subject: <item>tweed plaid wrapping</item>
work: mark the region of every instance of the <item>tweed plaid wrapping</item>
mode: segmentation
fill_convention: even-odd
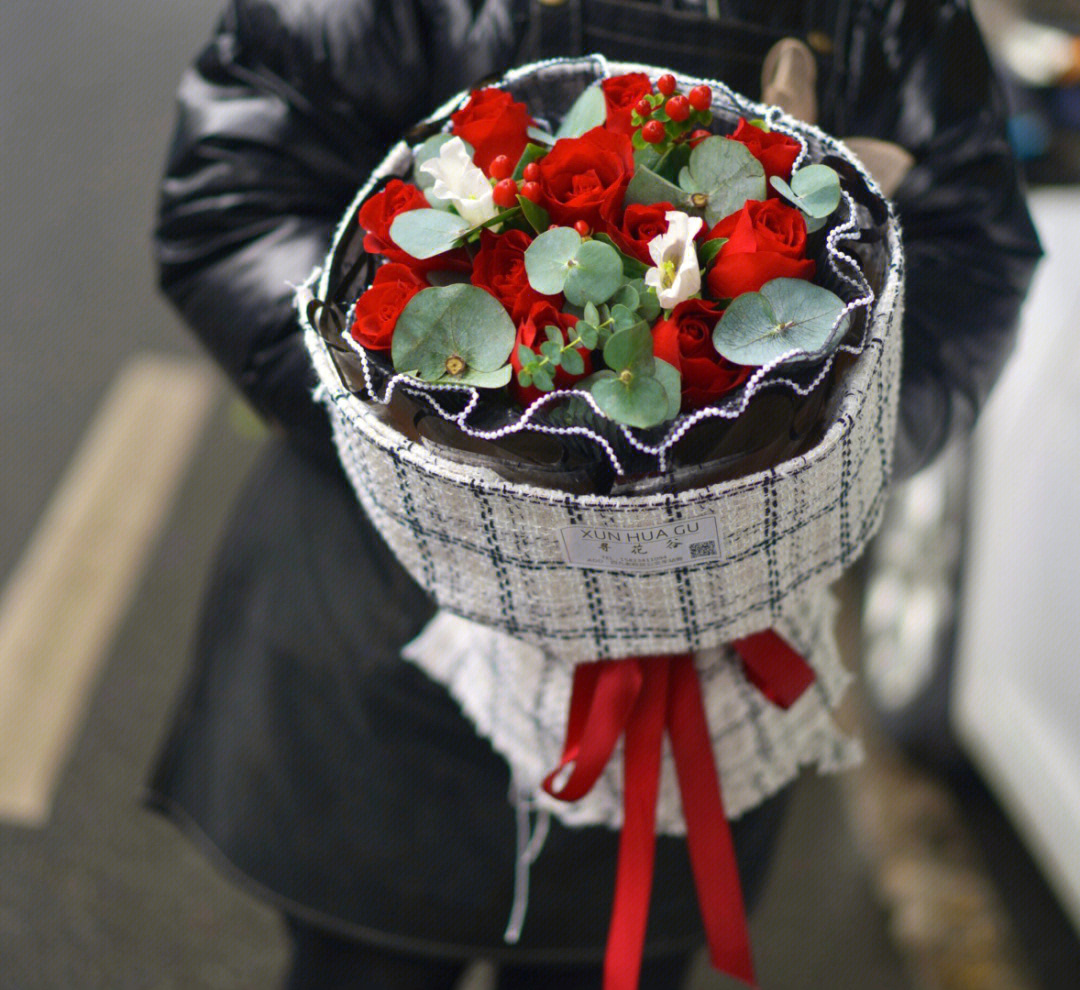
[[[824,437],[805,453],[751,476],[681,492],[638,496],[575,495],[508,482],[487,468],[463,465],[401,435],[382,420],[368,402],[344,389],[324,341],[309,325],[305,334],[331,418],[340,458],[365,512],[409,573],[437,600],[441,613],[404,654],[449,688],[477,727],[509,762],[516,780],[531,793],[558,759],[575,663],[604,659],[694,652],[729,816],[736,816],[788,782],[804,763],[829,771],[849,764],[858,749],[833,726],[830,715],[848,679],[836,656],[828,586],[859,556],[881,519],[890,471],[900,364],[903,266],[898,225],[891,217],[884,232],[890,260],[883,287],[873,305],[860,354],[840,379],[827,409]],[[776,709],[748,683],[727,643],[767,628],[779,631],[815,670],[817,681],[789,710]],[[621,824],[621,771],[616,758],[588,797],[570,806],[541,795],[536,800],[569,824]],[[648,564],[639,568],[625,544],[613,569],[596,565],[599,542],[657,542],[694,523],[698,550],[652,546]],[[684,829],[670,773],[664,773],[657,828],[676,834]],[[315,290],[326,299],[330,272],[323,271]],[[387,161],[399,168],[400,148]]]

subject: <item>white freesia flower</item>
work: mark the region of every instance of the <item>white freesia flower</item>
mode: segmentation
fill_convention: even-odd
[[[431,193],[434,197],[449,201],[461,216],[471,224],[476,225],[492,218],[499,212],[493,201],[491,184],[481,169],[474,164],[462,139],[455,137],[443,144],[437,158],[429,159],[420,166],[420,170],[434,177],[435,181]]]
[[[644,276],[645,283],[654,288],[661,306],[669,310],[699,292],[701,287],[700,271],[694,240],[703,223],[702,218],[692,217],[681,211],[670,211],[665,214],[668,225],[667,232],[652,239],[648,245],[650,255],[656,267],[650,268]]]

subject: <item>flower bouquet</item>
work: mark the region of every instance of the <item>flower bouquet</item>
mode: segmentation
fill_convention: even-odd
[[[390,153],[344,218],[326,266],[300,295],[311,350],[341,458],[363,507],[404,565],[442,608],[406,656],[445,684],[511,767],[522,810],[623,829],[605,989],[636,986],[651,879],[651,842],[656,830],[687,834],[714,965],[752,983],[753,976],[727,821],[790,780],[804,762],[832,769],[848,762],[852,749],[827,718],[846,682],[832,643],[827,585],[859,554],[880,518],[890,461],[899,360],[902,267],[898,225],[865,170],[836,139],[713,83],[594,57],[524,66],[493,87],[459,95]],[[525,901],[516,899],[508,939],[520,935]],[[674,774],[661,775],[663,734],[668,734]]]

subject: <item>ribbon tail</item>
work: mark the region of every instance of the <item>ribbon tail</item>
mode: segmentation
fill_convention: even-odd
[[[636,705],[626,726],[624,750],[624,819],[619,848],[614,903],[605,957],[603,990],[637,990],[647,923],[655,860],[655,829],[663,735],[666,717],[669,665],[663,658],[651,658],[637,662],[643,674],[643,685]]]
[[[542,782],[543,789],[553,797],[569,802],[580,799],[591,789],[609,761],[620,736],[637,703],[642,684],[642,673],[636,659],[579,664],[575,671],[565,743],[559,765]]]
[[[684,656],[673,661],[668,699],[667,727],[678,778],[687,832],[687,844],[713,967],[734,977],[753,987],[757,987],[751,955],[749,934],[733,842],[723,806],[719,781],[697,674],[692,657]]]
[[[741,658],[746,678],[773,703],[786,710],[805,692],[815,679],[814,671],[800,654],[771,628],[733,642],[732,646]]]

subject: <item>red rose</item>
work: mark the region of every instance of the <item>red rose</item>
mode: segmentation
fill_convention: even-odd
[[[428,284],[424,278],[407,265],[391,263],[383,266],[376,272],[372,285],[357,301],[350,331],[353,338],[363,346],[371,350],[389,350],[394,329],[401,312],[412,298]]]
[[[617,217],[621,208],[623,195],[633,173],[633,148],[628,136],[596,127],[577,138],[565,138],[557,141],[549,153],[539,161],[541,196],[541,203],[548,211],[553,224],[570,226],[580,219],[594,229],[602,225],[602,216]]]
[[[395,178],[389,181],[382,190],[367,200],[360,209],[358,217],[359,224],[366,231],[363,243],[364,249],[370,253],[383,255],[394,261],[415,265],[417,261],[401,249],[390,238],[389,229],[396,216],[405,212],[430,206],[423,193],[418,187]]]
[[[743,143],[764,168],[767,178],[777,175],[786,181],[790,180],[792,167],[801,149],[800,143],[784,133],[766,131],[740,118],[737,128],[728,138]]]
[[[499,155],[505,155],[516,164],[528,142],[527,129],[535,123],[525,104],[514,101],[510,94],[497,88],[491,87],[472,92],[466,105],[452,115],[452,133],[461,138],[474,148],[474,163],[487,173],[490,162]]]
[[[622,251],[650,266],[653,264],[648,248],[649,241],[667,231],[666,213],[675,209],[672,204],[664,202],[650,204],[631,204],[626,207],[620,225],[609,222],[608,229],[612,238]]]
[[[677,305],[669,318],[660,320],[652,328],[655,356],[675,366],[681,372],[683,408],[697,409],[712,404],[748,379],[752,369],[731,363],[716,352],[712,342],[712,331],[722,313],[717,304],[701,299],[689,299]]]
[[[357,222],[366,231],[362,245],[367,252],[384,256],[393,262],[410,266],[421,271],[447,270],[468,271],[470,267],[468,256],[464,249],[456,249],[428,259],[417,260],[395,244],[389,233],[393,220],[400,214],[414,209],[430,208],[430,204],[418,187],[395,178],[389,181],[383,189],[365,202],[360,209]]]
[[[601,84],[606,106],[606,118],[604,126],[610,130],[630,136],[635,128],[631,122],[631,113],[638,102],[645,96],[652,92],[652,85],[646,73],[629,73],[604,79]]]
[[[488,291],[507,309],[515,323],[525,319],[534,303],[546,301],[558,307],[562,305],[562,295],[550,296],[542,295],[529,285],[524,263],[524,253],[533,239],[522,230],[511,229],[498,236],[485,229],[481,232],[480,249],[474,260],[471,278],[472,284]]]
[[[549,325],[557,326],[562,332],[564,343],[568,343],[571,338],[567,333],[578,323],[578,317],[558,310],[548,301],[542,299],[531,306],[525,319],[519,322],[516,340],[511,355],[511,363],[514,373],[511,383],[511,393],[521,405],[526,406],[545,393],[531,386],[526,388],[519,385],[515,376],[522,366],[518,356],[518,345],[523,344],[537,353],[539,345],[547,339],[545,327]],[[582,375],[572,376],[561,367],[556,369],[554,377],[556,388],[569,388],[578,380],[592,372],[590,352],[583,348],[578,348],[578,353],[582,356],[585,366]]]
[[[816,270],[815,261],[805,258],[806,228],[803,216],[798,210],[777,200],[762,202],[750,201],[738,212],[722,220],[711,229],[708,238],[729,237],[706,276],[709,295],[717,299],[730,299],[746,292],[756,291],[769,280],[780,277],[812,279]]]

